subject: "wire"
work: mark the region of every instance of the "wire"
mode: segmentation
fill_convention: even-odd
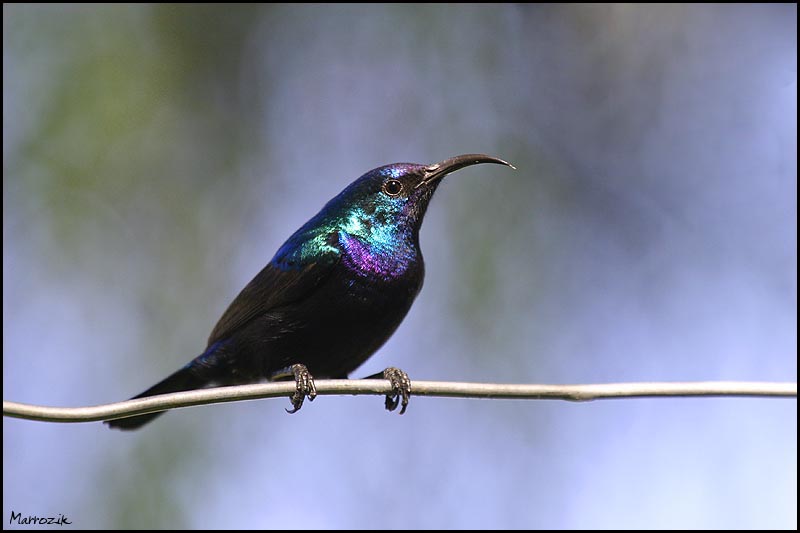
[[[463,398],[514,399],[585,401],[603,399],[658,397],[735,396],[758,397],[797,397],[797,383],[716,381],[710,382],[667,382],[564,385],[471,383],[454,382],[414,381],[411,388],[413,396],[429,396]],[[3,401],[3,416],[49,422],[87,422],[108,420],[191,406],[266,398],[291,396],[296,390],[295,382],[275,382],[261,384],[221,387],[174,393],[89,407],[48,407]],[[364,379],[360,380],[316,380],[315,384],[318,395],[386,395],[392,393],[391,385],[384,379]]]

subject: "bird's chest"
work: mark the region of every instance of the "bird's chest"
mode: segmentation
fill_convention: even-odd
[[[405,246],[395,245],[389,246],[371,245],[358,238],[344,234],[340,236],[341,261],[332,284],[335,293],[340,295],[340,300],[331,306],[340,310],[350,319],[358,315],[358,322],[361,326],[372,325],[377,332],[384,329],[393,330],[399,322],[404,317],[422,286],[424,271],[421,255],[413,245]]]
[[[340,233],[339,242],[342,258],[342,265],[352,276],[354,282],[362,282],[368,285],[391,285],[405,283],[416,275],[422,262],[418,249],[413,243],[402,241],[393,242],[389,238],[385,241],[377,240],[370,241],[344,233]]]
[[[388,250],[373,249],[354,239],[343,252],[339,279],[336,281],[342,293],[347,295],[348,305],[362,307],[367,313],[394,314],[393,311],[404,315],[421,288],[424,274],[422,261],[413,250]]]
[[[404,268],[379,258],[366,258],[362,256],[342,261],[322,286],[303,304],[303,313],[293,313],[287,322],[295,325],[291,328],[293,341],[286,353],[303,355],[307,365],[315,376],[344,377],[359,366],[391,336],[408,312],[422,285],[422,270],[416,263],[410,263]],[[352,264],[356,259],[360,261],[358,271]]]

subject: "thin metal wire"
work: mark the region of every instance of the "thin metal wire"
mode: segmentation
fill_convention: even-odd
[[[504,384],[422,381],[413,381],[412,396],[429,396],[463,398],[520,399],[546,399],[576,401],[629,398],[664,397],[732,396],[745,397],[797,397],[797,383],[715,381],[711,382],[668,382],[565,385]],[[3,416],[50,422],[89,422],[115,419],[166,410],[208,404],[290,396],[295,392],[295,382],[278,382],[213,388],[169,394],[96,406],[71,408],[38,406],[7,401],[3,401]],[[356,380],[316,380],[315,384],[318,395],[385,395],[392,392],[388,381],[380,379]]]

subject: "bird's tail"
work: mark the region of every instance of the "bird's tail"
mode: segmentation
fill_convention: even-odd
[[[189,364],[145,391],[130,399],[135,399],[153,396],[162,394],[192,390],[200,388],[206,385],[206,380],[197,376],[196,372]],[[137,429],[164,413],[162,412],[147,414],[107,421],[103,422],[111,428],[125,430],[132,430]]]

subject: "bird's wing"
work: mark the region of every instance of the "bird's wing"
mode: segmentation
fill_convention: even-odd
[[[228,337],[257,317],[264,315],[272,310],[303,299],[330,276],[339,261],[339,255],[335,253],[326,253],[317,260],[291,269],[280,268],[271,262],[264,267],[233,301],[215,326],[209,338],[208,345]]]

